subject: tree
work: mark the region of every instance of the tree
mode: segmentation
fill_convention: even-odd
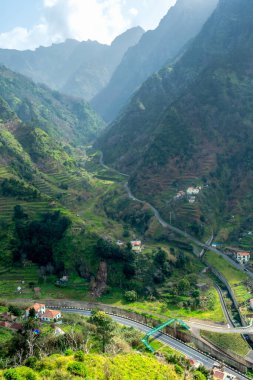
[[[34,308],[30,308],[29,313],[29,318],[34,319],[35,319],[36,315],[36,312]]]
[[[177,259],[176,266],[178,268],[183,269],[185,268],[187,263],[187,259],[184,253],[185,252],[180,251]]]
[[[195,371],[194,374],[194,380],[206,380],[206,376],[201,372],[199,371]]]
[[[125,298],[127,302],[133,302],[137,301],[138,296],[137,295],[136,291],[132,290],[130,291],[126,291],[124,295]]]
[[[93,310],[91,318],[90,316],[90,322],[96,326],[96,333],[101,337],[102,341],[102,349],[104,353],[105,351],[105,347],[111,340],[113,336],[113,332],[115,328],[112,318],[102,311],[94,311]]]
[[[14,220],[21,219],[27,219],[28,217],[28,216],[24,211],[23,207],[19,205],[17,205],[14,207],[14,211],[13,218]]]
[[[22,313],[21,309],[16,306],[12,305],[11,304],[8,308],[8,311],[15,316],[19,317],[20,315],[21,317]]]
[[[179,281],[178,286],[178,290],[180,294],[185,294],[189,292],[190,290],[190,284],[188,280],[187,279],[183,279]]]
[[[155,256],[155,262],[162,266],[163,265],[164,265],[167,259],[167,254],[163,249],[159,248]]]

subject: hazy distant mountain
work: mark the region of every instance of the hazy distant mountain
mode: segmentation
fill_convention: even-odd
[[[79,42],[75,40],[69,40],[60,44],[55,44],[49,47],[41,47],[33,51],[23,51],[0,49],[0,63],[15,71],[23,74],[38,82],[44,83],[52,88],[70,95],[81,97],[88,100],[95,96],[108,82],[115,69],[118,65],[127,49],[137,43],[144,32],[139,26],[128,30],[114,40],[110,46],[100,44],[94,41]]]
[[[172,66],[168,66],[148,80],[137,93],[124,113],[108,130],[99,143],[103,150],[105,161],[131,174],[131,184],[136,194],[155,203],[163,211],[165,218],[169,212],[175,212],[177,224],[188,228],[209,219],[215,214],[214,223],[218,222],[218,216],[224,218],[235,214],[246,219],[253,213],[253,157],[252,153],[253,133],[253,27],[252,19],[253,5],[252,0],[221,0],[217,9],[179,62]],[[184,190],[191,185],[208,186],[194,204],[189,204],[188,200],[173,202],[173,198],[179,190]]]
[[[172,62],[192,38],[196,36],[205,22],[217,6],[218,0],[178,0],[175,6],[171,8],[167,14],[161,21],[158,27],[153,31],[149,31],[144,34],[137,45],[129,49],[105,89],[93,99],[92,103],[97,112],[101,114],[106,121],[110,121],[114,119],[120,110],[128,101],[130,97],[147,78],[153,73],[158,70],[168,62]]]
[[[36,84],[31,80],[24,76],[16,73],[0,65],[0,108],[1,114],[0,123],[17,118],[22,122],[32,126],[41,128],[50,136],[62,141],[79,144],[83,144],[90,143],[101,131],[104,126],[102,119],[93,111],[89,104],[80,99],[75,99],[51,90],[44,85],[40,85]]]

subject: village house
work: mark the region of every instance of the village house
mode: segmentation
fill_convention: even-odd
[[[230,374],[226,372],[221,370],[222,369],[215,369],[217,368],[213,369],[213,379],[216,380],[233,380],[237,378],[235,376]]]
[[[61,312],[58,310],[54,310],[46,309],[46,308],[45,304],[42,304],[36,303],[26,309],[25,316],[28,317],[29,315],[30,310],[33,309],[35,310],[35,317],[45,322],[52,322],[60,320],[62,317]]]
[[[132,251],[137,252],[141,252],[142,250],[142,242],[140,241],[131,241],[131,243]]]
[[[198,186],[200,187],[193,188],[195,187],[189,187],[186,191],[187,195],[198,195],[202,189],[202,187]]]
[[[25,316],[28,317],[29,315],[30,310],[33,309],[35,310],[35,314],[36,318],[40,318],[42,314],[43,316],[44,312],[45,314],[46,308],[45,304],[42,304],[36,303],[34,304],[30,307],[26,309]]]
[[[52,322],[60,320],[62,316],[61,317],[61,312],[58,310],[48,310],[50,309],[46,310],[44,314],[40,316],[41,321],[48,322]]]
[[[186,194],[185,192],[181,190],[181,191],[178,192],[174,198],[176,200],[182,199]]]
[[[235,252],[235,257],[238,262],[243,265],[244,264],[248,263],[250,259],[250,253],[248,252]]]
[[[190,196],[189,198],[189,202],[190,204],[194,204],[196,200],[196,197],[194,196]]]

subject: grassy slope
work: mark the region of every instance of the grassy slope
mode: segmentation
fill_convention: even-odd
[[[224,316],[222,310],[219,300],[219,297],[215,288],[211,288],[210,292],[211,291],[215,296],[216,301],[214,310],[202,311],[193,311],[189,309],[185,308],[180,308],[172,304],[168,304],[165,302],[157,300],[155,301],[141,300],[136,302],[126,303],[122,296],[121,292],[115,290],[113,294],[106,295],[101,297],[100,301],[117,307],[144,314],[149,315],[155,318],[169,319],[170,318],[194,318],[204,320],[210,320],[214,322],[225,322]]]
[[[226,334],[214,333],[205,331],[201,331],[201,336],[206,339],[211,343],[212,343],[216,346],[226,351],[230,351],[235,353],[241,356],[245,356],[249,353],[250,349],[249,345],[247,343],[242,337],[240,334]]]
[[[126,380],[130,379],[137,380],[141,379],[150,380],[160,380],[164,379],[177,380],[181,379],[181,376],[177,375],[173,366],[166,365],[161,363],[156,359],[150,355],[133,354],[119,355],[112,357],[92,354],[94,355],[85,355],[84,362],[79,365],[84,369],[83,376],[86,372],[88,379],[104,380],[108,379],[115,380],[119,379]],[[41,371],[36,371],[28,370],[32,373],[36,372],[36,379],[47,379],[52,378],[57,373],[61,378],[76,379],[77,377],[71,374],[70,370],[67,369],[69,365],[75,361],[73,356],[68,356],[54,355],[52,356],[41,360],[37,365],[41,367]],[[17,367],[16,372],[21,375],[27,371],[26,367]],[[4,370],[0,374],[0,378],[4,380]]]
[[[224,259],[212,252],[208,252],[206,255],[207,262],[214,266],[227,280],[231,286],[234,292],[236,298],[240,304],[245,303],[243,302],[250,300],[251,296],[245,284],[249,278],[246,273],[241,272],[235,268]]]

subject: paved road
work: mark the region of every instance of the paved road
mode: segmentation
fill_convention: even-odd
[[[215,286],[219,296],[221,305],[222,307],[223,312],[229,327],[235,327],[234,323],[228,311],[225,301],[223,297],[223,294],[221,288],[217,285]]]
[[[216,248],[211,246],[211,242],[203,243],[194,237],[178,228],[171,225],[164,220],[161,216],[159,212],[154,206],[149,203],[139,199],[134,196],[131,191],[129,187],[128,183],[126,183],[125,188],[130,199],[143,204],[147,204],[154,214],[160,224],[165,228],[167,228],[193,242],[198,246],[202,248],[201,254],[203,255],[205,251],[211,251],[221,256],[222,257],[233,266],[241,271],[244,271],[244,269],[241,265],[237,263],[221,251]],[[100,159],[100,165],[104,167],[105,169],[112,170],[111,168],[104,164],[103,159],[103,152],[101,152]],[[247,270],[247,275],[253,279],[253,272]],[[129,175],[117,171],[117,173],[122,175],[129,178]]]
[[[197,351],[183,343],[162,333],[158,333],[160,334],[155,335],[156,339],[165,344],[180,352],[188,357],[201,362],[207,369],[211,369],[217,360],[211,358],[204,354]],[[150,328],[137,322],[120,317],[116,316],[112,316],[113,320],[125,326],[132,327],[142,332],[146,333],[150,331]],[[86,310],[66,309],[62,309],[63,313],[64,312],[79,314],[86,316],[90,316],[91,312]],[[244,380],[248,379],[247,377],[230,368],[225,367],[225,371],[230,373],[237,377],[240,380]]]

